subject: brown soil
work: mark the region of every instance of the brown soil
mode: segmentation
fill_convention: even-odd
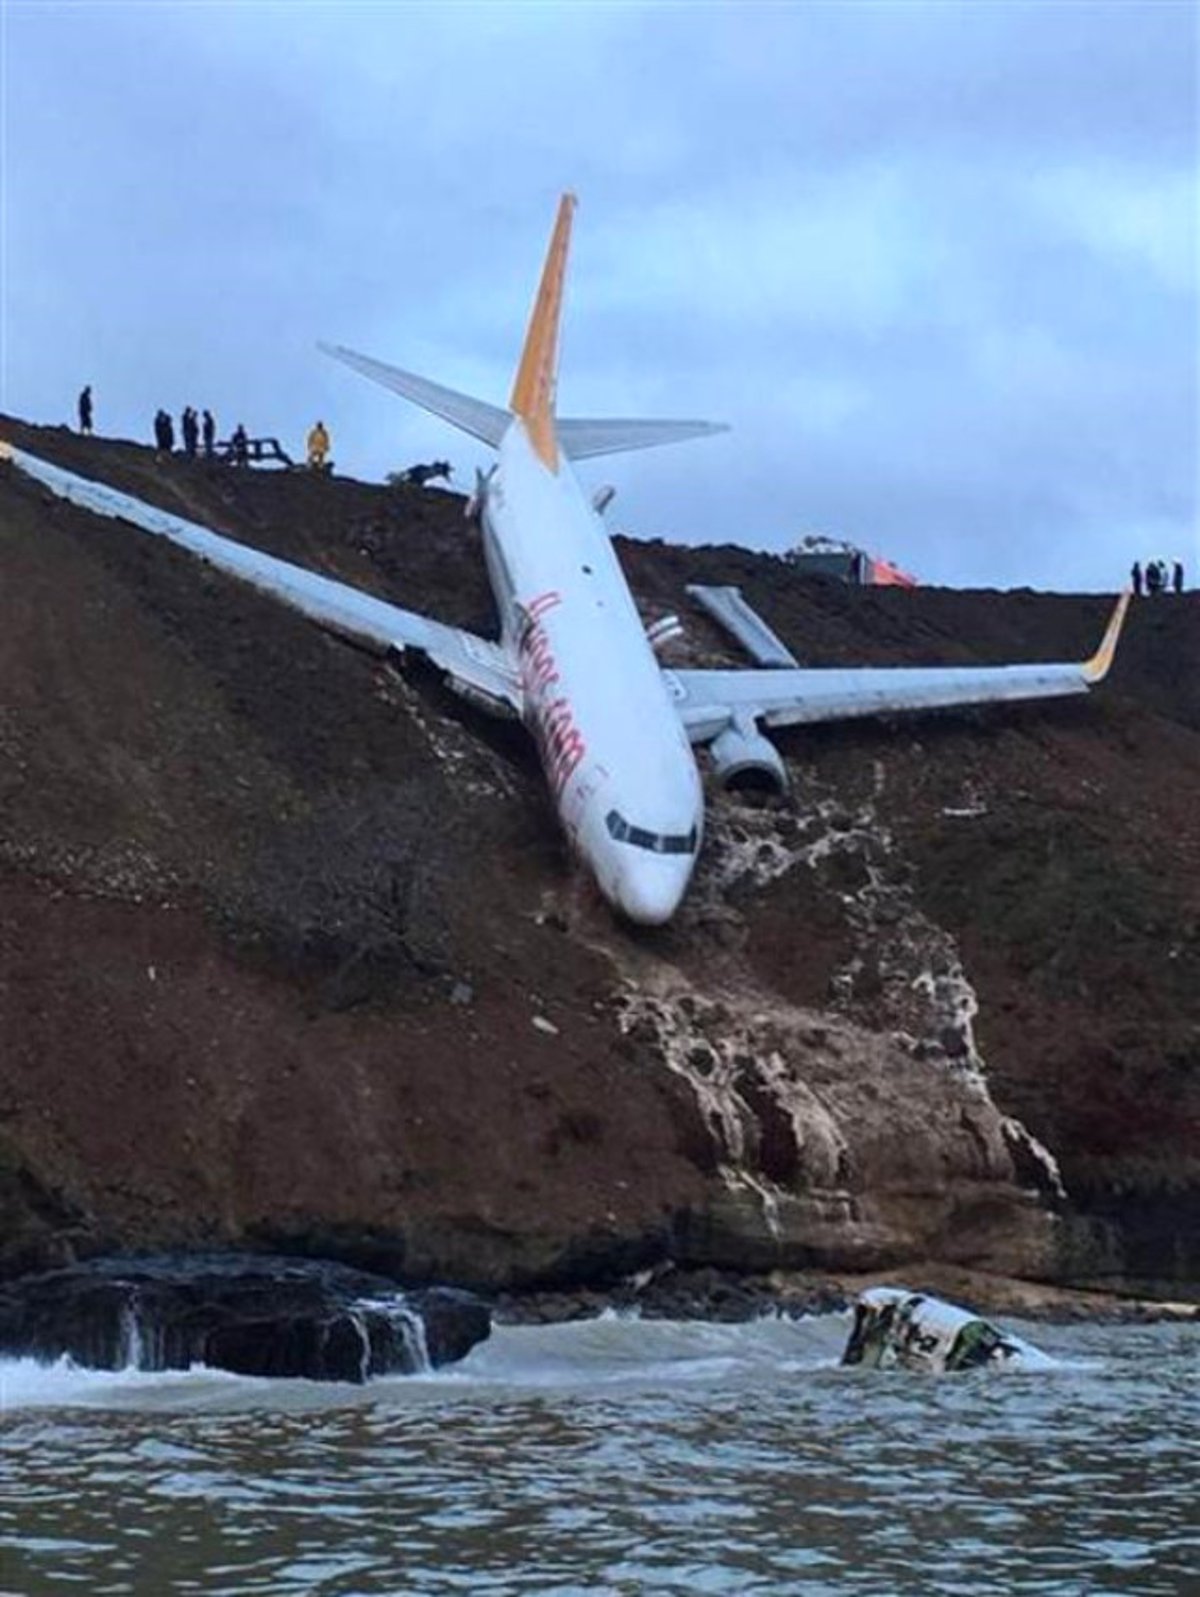
[[[830,1014],[874,1037],[912,1030],[887,965],[887,929],[848,913],[874,869],[869,851],[720,885],[724,830],[764,821],[722,799],[694,901],[675,925],[651,936],[620,928],[567,857],[521,729],[483,720],[426,674],[360,653],[155,539],[67,506],[12,470],[0,479],[0,1201],[7,1273],[112,1245],[251,1243],[323,1252],[399,1274],[514,1286],[598,1280],[674,1254],[725,1263],[742,1224],[722,1220],[721,1158],[695,1093],[641,1031],[620,1023],[624,993],[669,980],[728,1007],[739,995]],[[1000,1112],[1019,1118],[1057,1157],[1070,1202],[1052,1199],[1017,1161],[1005,1175],[990,1153],[971,1177],[969,1111],[942,1173],[903,1169],[902,1107],[881,1095],[869,1144],[854,1145],[847,1210],[862,1232],[839,1260],[836,1224],[806,1209],[782,1265],[860,1268],[863,1236],[893,1226],[879,1263],[898,1264],[917,1200],[926,1205],[911,1257],[968,1262],[952,1243],[967,1226],[986,1267],[1006,1271],[1015,1205],[1053,1217],[1054,1253],[1024,1263],[1060,1279],[1179,1285],[1197,1276],[1200,1157],[1200,595],[1137,604],[1110,683],[1085,701],[793,733],[783,739],[797,793],[764,822],[785,843],[820,798],[874,810],[898,903],[952,935],[980,1003],[974,1030]],[[3,419],[3,437],[243,540],[484,632],[494,623],[476,535],[453,494],[210,465]],[[1096,645],[1109,603],[1083,596],[848,589],[736,548],[691,550],[621,541],[620,552],[646,615],[681,610],[693,656],[730,657],[682,592],[686,581],[735,582],[807,663],[1080,658]],[[833,1189],[744,1074],[742,1098],[757,1119],[752,1168],[800,1197]]]

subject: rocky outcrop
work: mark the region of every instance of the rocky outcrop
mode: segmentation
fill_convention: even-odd
[[[854,811],[812,791],[785,826],[776,811],[744,809],[726,799],[714,803],[715,867],[704,872],[682,922],[697,931],[734,896],[788,881],[803,894],[813,881],[837,883],[843,946],[825,976],[826,1004],[801,1003],[734,964],[716,981],[711,963],[704,983],[677,965],[642,961],[620,998],[619,1025],[643,1052],[686,1084],[706,1130],[718,1186],[687,1217],[677,1250],[682,1263],[753,1269],[878,1269],[934,1251],[950,1260],[986,1257],[997,1270],[1016,1260],[1034,1274],[1051,1270],[1055,1240],[1054,1215],[1065,1195],[1055,1160],[1020,1123],[994,1104],[972,1027],[978,1004],[951,936],[924,916],[873,794]],[[869,1022],[856,998],[871,960]]]
[[[451,1280],[490,1290],[584,1289],[662,1271],[882,1270],[911,1262],[1177,1294],[1199,1274],[1200,1104],[1200,617],[1194,595],[1136,606],[1111,681],[1088,700],[898,723],[816,728],[782,739],[793,794],[766,807],[715,794],[696,886],[676,924],[650,935],[623,928],[572,869],[522,732],[478,718],[426,674],[363,654],[153,540],[55,501],[14,474],[0,481],[0,584],[11,595],[0,653],[0,1274],[53,1266],[117,1247],[258,1247],[334,1258],[409,1283]],[[3,423],[15,442],[260,546],[478,630],[492,622],[477,540],[453,494],[170,461],[128,445]],[[735,582],[808,663],[1083,657],[1096,643],[1108,605],[1102,597],[848,590],[750,552],[622,543],[621,554],[648,619],[685,605],[685,581]],[[705,616],[690,611],[681,660],[730,659]]]
[[[361,1382],[373,1376],[424,1371],[458,1360],[490,1333],[490,1311],[476,1298],[458,1290],[431,1288],[403,1294],[390,1280],[322,1262],[278,1258],[194,1255],[189,1257],[105,1258],[75,1267],[19,1279],[0,1290],[0,1354],[50,1360],[65,1356],[88,1368],[163,1371],[201,1365],[247,1375]]]

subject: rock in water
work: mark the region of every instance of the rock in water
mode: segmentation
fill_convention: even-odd
[[[1047,1366],[1053,1362],[1032,1345],[953,1304],[903,1288],[875,1287],[862,1292],[855,1306],[855,1321],[841,1362],[845,1365],[859,1364],[877,1368],[897,1367],[940,1373],[990,1365]]]
[[[97,1368],[183,1369],[198,1363],[243,1374],[361,1382],[370,1376],[421,1371],[460,1359],[490,1333],[490,1311],[479,1298],[451,1288],[433,1287],[404,1292],[388,1279],[330,1263],[267,1256],[203,1255],[106,1258],[13,1281],[0,1290],[0,1353],[49,1360],[65,1355],[82,1365]]]

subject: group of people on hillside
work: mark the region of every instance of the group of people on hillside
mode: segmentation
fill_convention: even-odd
[[[180,416],[180,437],[185,455],[196,456],[202,444],[205,456],[211,457],[215,450],[215,421],[211,412],[206,408],[200,416],[193,407],[187,406]],[[172,453],[175,448],[175,431],[173,419],[170,413],[160,408],[154,419],[154,432],[156,448],[163,453]]]
[[[213,459],[217,449],[215,417],[208,408],[199,413],[190,404],[181,412],[178,435],[184,454],[194,457],[202,451],[205,457]],[[308,466],[317,471],[327,471],[331,439],[323,422],[318,420],[310,430],[306,440]],[[160,454],[174,454],[176,447],[176,429],[172,414],[161,407],[155,414],[153,425],[155,447]],[[228,439],[225,456],[237,465],[249,465],[253,444],[240,422]],[[86,436],[93,433],[93,402],[91,385],[86,385],[79,394],[77,403],[79,431]],[[253,443],[254,459],[262,458],[259,451],[260,440]]]
[[[1144,570],[1140,563],[1135,561],[1131,569],[1131,581],[1135,595],[1156,595],[1170,591],[1181,595],[1184,587],[1184,570],[1182,562],[1178,560],[1172,562],[1169,571],[1167,562],[1160,560],[1147,561]]]

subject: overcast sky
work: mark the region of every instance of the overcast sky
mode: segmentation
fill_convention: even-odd
[[[148,439],[154,409],[212,406],[222,428],[278,435],[296,452],[317,415],[331,427],[338,469],[373,479],[413,460],[447,456],[464,484],[487,450],[317,353],[326,337],[504,404],[560,189],[579,193],[559,398],[563,414],[698,416],[733,424],[729,436],[585,464],[581,476],[619,488],[611,520],[636,535],[784,550],[809,531],[844,536],[940,584],[1101,589],[1120,585],[1134,556],[1198,557],[1197,8],[1188,0],[890,3],[341,3],[241,0],[0,0],[0,408],[37,421],[69,421],[81,383],[94,385],[98,431]]]

